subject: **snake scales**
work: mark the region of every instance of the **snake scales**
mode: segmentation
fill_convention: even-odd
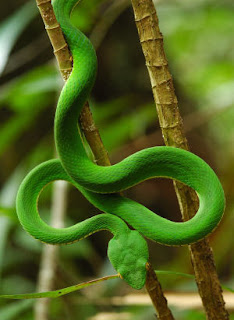
[[[80,240],[95,232],[102,230],[108,230],[114,235],[108,245],[108,257],[119,274],[134,288],[139,289],[144,285],[146,277],[146,270],[145,266],[148,259],[148,250],[146,242],[143,236],[163,244],[172,245],[180,245],[192,243],[202,238],[212,231],[218,224],[224,211],[225,201],[223,189],[217,177],[213,171],[202,159],[187,151],[171,147],[155,147],[142,150],[114,165],[109,167],[96,166],[87,156],[77,126],[77,120],[82,108],[90,93],[95,80],[97,65],[96,55],[92,45],[85,35],[71,24],[70,17],[71,12],[78,0],[53,0],[53,5],[56,17],[60,24],[73,56],[73,70],[61,93],[55,115],[55,141],[59,159],[50,160],[41,164],[35,168],[26,176],[19,189],[16,204],[18,217],[24,229],[34,237],[44,242],[52,244],[63,244]],[[142,205],[122,196],[117,193],[150,178],[163,177],[177,180],[189,186],[195,190],[199,198],[199,209],[197,213],[191,220],[184,222],[172,222],[157,215]],[[80,190],[91,203],[105,213],[92,217],[67,228],[56,229],[46,224],[39,216],[37,206],[39,195],[45,185],[56,180],[66,180]],[[132,226],[136,230],[130,230],[126,223]]]

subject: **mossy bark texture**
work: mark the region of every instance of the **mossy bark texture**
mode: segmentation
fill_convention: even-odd
[[[136,24],[141,44],[149,74],[154,98],[156,105],[160,125],[165,144],[171,146],[189,150],[188,143],[184,133],[182,119],[179,112],[178,103],[174,88],[172,77],[170,73],[163,45],[163,37],[161,32],[160,32],[156,10],[152,0],[131,0],[134,12]],[[207,319],[212,320],[221,320],[230,319],[224,303],[222,292],[215,265],[212,250],[207,239],[205,239],[189,246],[197,284],[200,296],[201,296]],[[193,217],[196,213],[199,206],[198,199],[194,191],[179,182],[173,182],[182,214],[183,220],[187,220]]]

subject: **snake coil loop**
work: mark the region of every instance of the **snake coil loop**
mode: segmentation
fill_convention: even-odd
[[[130,156],[119,163],[109,167],[96,166],[87,156],[77,129],[77,120],[84,104],[87,99],[94,84],[97,64],[95,52],[89,40],[70,23],[70,14],[78,0],[54,0],[53,5],[56,17],[60,24],[72,54],[74,63],[72,73],[62,91],[59,99],[55,117],[55,141],[59,159],[50,160],[39,165],[28,174],[20,186],[17,197],[17,212],[19,220],[26,231],[39,240],[52,244],[59,244],[68,243],[80,240],[95,232],[102,230],[109,230],[114,236],[108,244],[108,255],[113,265],[123,278],[134,288],[139,289],[144,286],[146,275],[146,265],[148,258],[148,251],[146,242],[143,236],[163,244],[172,245],[180,245],[192,243],[202,238],[211,232],[218,224],[223,214],[225,203],[224,193],[221,184],[213,171],[202,159],[187,151],[170,147],[156,147],[145,149]],[[163,177],[177,180],[194,189],[197,193],[200,203],[198,212],[191,220],[179,223],[170,221],[159,216],[140,204],[116,193],[139,183],[147,179],[157,177]],[[40,218],[37,209],[37,203],[40,192],[46,184],[58,179],[68,181],[81,191],[91,203],[105,213],[90,218],[64,229],[56,229],[49,226]],[[126,222],[136,230],[129,230]]]

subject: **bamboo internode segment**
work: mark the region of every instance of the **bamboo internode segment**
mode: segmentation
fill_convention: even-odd
[[[98,129],[94,122],[91,111],[87,102],[84,107],[80,116],[80,123],[83,134],[84,133],[85,137],[89,144],[94,155],[95,159],[94,161],[99,165],[103,166],[107,166],[111,165],[108,153],[104,146]]]
[[[160,125],[165,144],[169,146],[177,147],[189,150],[188,142],[184,133],[182,119],[179,112],[178,103],[175,93],[172,77],[169,71],[168,64],[164,50],[163,43],[163,37],[160,31],[156,10],[152,0],[132,0],[132,4],[141,45],[145,58],[149,74]],[[206,312],[207,319],[214,320],[225,320],[230,318],[225,308],[225,306],[212,252],[208,240],[204,239],[190,246],[191,257],[199,292]],[[186,186],[178,182],[174,182],[175,189],[184,221],[192,218],[197,212],[199,205],[195,192]]]
[[[54,13],[53,8],[51,4],[51,0],[36,0],[37,5],[44,23],[45,27],[54,51],[57,61],[59,65],[59,69],[65,81],[67,80],[72,70],[72,60],[71,55],[68,49],[68,46],[66,42],[59,24],[58,23]]]
[[[59,67],[61,73],[65,82],[68,79],[72,71],[72,57],[65,39],[59,24],[58,23],[54,13],[53,8],[51,4],[51,0],[36,0],[39,10],[43,20],[44,24],[55,54]],[[98,130],[93,120],[91,111],[89,107],[88,103],[86,103],[81,113],[80,120],[81,127],[83,131],[93,153],[96,160],[97,164],[102,165],[110,165],[108,154],[104,147]]]
[[[152,89],[162,131],[165,142],[166,145],[178,147],[188,150],[187,140],[183,132],[183,128],[182,119],[179,112],[178,105],[178,101],[175,93],[172,76],[169,70],[168,63],[164,50],[162,33],[160,32],[157,15],[154,6],[146,1],[132,1],[134,9],[136,23],[142,48],[146,61],[146,65],[149,73]]]

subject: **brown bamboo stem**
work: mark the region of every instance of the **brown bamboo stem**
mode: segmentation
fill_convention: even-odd
[[[44,23],[45,27],[54,51],[59,67],[60,73],[61,71],[62,76],[65,81],[67,80],[72,70],[72,58],[68,48],[68,46],[65,40],[60,26],[57,21],[51,4],[51,0],[36,0],[37,5]]]
[[[64,80],[67,80],[72,70],[72,58],[67,44],[57,21],[56,20],[51,3],[51,0],[36,0],[39,9],[43,20],[57,59],[60,70]],[[92,115],[87,102],[83,109],[79,120],[86,139],[94,155],[97,164],[102,165],[110,165],[108,154],[103,144],[98,130],[92,117]],[[156,310],[161,319],[166,320],[172,320],[174,319],[166,303],[162,290],[152,290],[152,288],[161,288],[160,284],[152,268],[148,268],[147,273],[147,284],[146,288],[153,302],[154,306],[160,305],[165,306],[160,308],[160,310]]]
[[[153,93],[163,137],[166,145],[185,149],[189,150],[188,142],[184,133],[182,119],[179,112],[177,97],[176,98],[172,77],[170,73],[163,45],[163,37],[161,32],[160,32],[156,10],[152,0],[132,0],[132,4],[134,12],[136,24],[141,44],[149,74]],[[207,319],[214,320],[229,319],[228,313],[225,306],[212,252],[207,239],[204,239],[190,246],[191,259],[193,265],[198,288],[205,310]],[[178,182],[174,182],[175,189],[184,221],[194,216],[199,206],[198,200],[195,192],[186,186]]]

